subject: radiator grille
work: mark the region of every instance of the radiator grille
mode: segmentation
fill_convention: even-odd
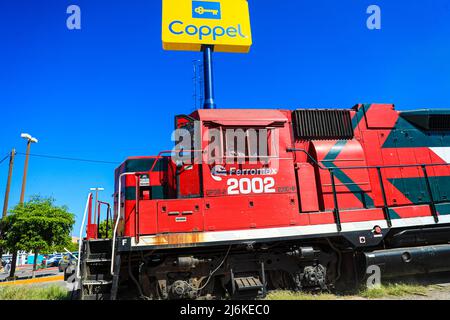
[[[325,110],[297,110],[293,111],[293,125],[296,139],[311,140],[320,140],[341,139],[345,140],[352,139],[354,135],[351,119],[351,115],[349,110]]]

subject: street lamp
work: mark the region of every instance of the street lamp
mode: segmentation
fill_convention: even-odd
[[[26,133],[22,133],[20,138],[23,138],[27,140],[27,147],[25,163],[24,168],[24,172],[23,177],[21,194],[20,199],[20,204],[24,204],[24,200],[25,192],[27,175],[29,159],[31,144],[34,143],[38,143],[38,139],[34,138],[30,134]]]

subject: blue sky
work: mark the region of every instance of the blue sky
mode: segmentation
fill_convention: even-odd
[[[0,6],[0,158],[14,146],[20,152],[25,152],[25,143],[20,137],[20,132],[29,132],[40,140],[32,149],[32,153],[122,162],[127,156],[157,154],[159,150],[172,148],[170,138],[174,114],[188,113],[193,110],[192,60],[201,58],[198,52],[163,52],[161,41],[161,0],[108,1],[104,0],[2,0]],[[421,1],[391,0],[349,0],[345,1],[303,0],[249,0],[254,44],[249,54],[215,54],[215,79],[218,108],[257,108],[350,107],[357,103],[376,102],[395,103],[398,109],[433,108],[450,107],[450,3],[446,0]],[[26,197],[35,194],[55,197],[58,204],[65,204],[79,217],[73,233],[78,233],[80,221],[89,187],[102,186],[106,188],[101,198],[111,201],[115,164],[98,164],[55,160],[31,157]],[[382,30],[371,31],[366,28],[366,8],[373,3],[382,9]],[[20,192],[24,158],[18,155],[14,172],[10,205],[17,204]],[[80,5],[82,30],[71,31],[66,28],[66,8],[72,4]],[[7,173],[7,161],[0,165],[0,197],[3,197]]]

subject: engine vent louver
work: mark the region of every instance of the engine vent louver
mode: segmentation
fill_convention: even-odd
[[[354,134],[352,124],[350,110],[319,110],[295,110],[292,114],[294,130],[296,139],[309,140],[334,140],[339,139],[348,140],[353,138]]]

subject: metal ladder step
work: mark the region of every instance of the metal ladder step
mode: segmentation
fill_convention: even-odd
[[[88,258],[87,260],[86,258],[86,263],[110,263],[111,261],[111,259],[105,258]]]
[[[97,254],[101,255],[102,254],[110,254],[111,246],[111,240],[109,239],[96,239],[94,240],[92,239],[87,241],[88,251],[89,253],[93,255]]]
[[[257,290],[263,289],[263,285],[259,279],[255,277],[242,277],[240,278],[235,278],[236,287],[238,291]]]
[[[109,274],[98,273],[96,274],[86,275],[86,278],[84,280],[88,281],[91,280],[104,280],[108,281],[112,279],[112,276]]]
[[[89,259],[107,259],[111,257],[111,253],[107,252],[101,252],[97,253],[90,253],[88,256]]]
[[[83,287],[85,285],[107,285],[112,284],[112,280],[83,280],[82,283]]]
[[[98,293],[100,294],[84,295],[83,295],[82,299],[85,300],[110,300],[110,294],[102,293]]]

